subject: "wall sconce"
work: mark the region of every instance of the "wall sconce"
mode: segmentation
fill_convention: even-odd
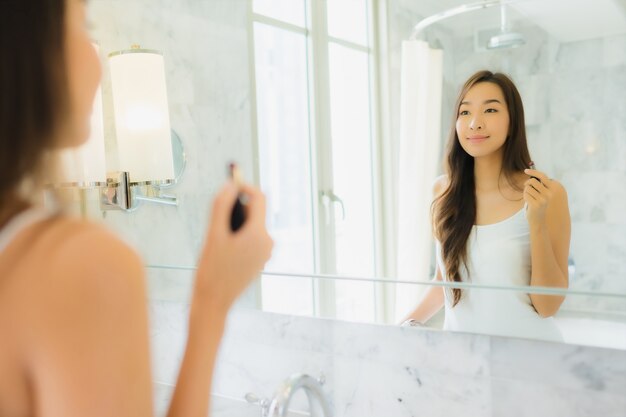
[[[186,162],[185,154],[179,136],[171,129],[169,115],[163,55],[158,51],[143,49],[134,44],[131,49],[110,53],[109,59],[119,166],[119,172],[106,173],[102,93],[100,87],[96,95],[91,122],[91,136],[87,143],[77,149],[62,151],[60,156],[64,167],[64,178],[56,183],[62,187],[85,188],[100,187],[100,206],[102,210],[134,210],[142,201],[177,206],[176,196],[162,194],[163,189],[175,184],[184,170]]]
[[[175,179],[172,146],[172,138],[169,115],[163,55],[155,50],[141,49],[138,45],[134,45],[128,50],[119,51],[109,54],[109,60],[120,172],[111,173],[108,177],[108,187],[101,192],[101,208],[106,209],[132,210],[140,200],[163,204],[178,205],[175,197],[162,195],[160,187],[173,184]]]

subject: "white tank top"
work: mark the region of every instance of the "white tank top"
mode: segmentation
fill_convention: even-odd
[[[22,231],[32,225],[53,215],[54,214],[41,208],[32,208],[24,211],[13,217],[0,231],[0,255],[16,236]]]
[[[553,318],[543,318],[536,312],[527,293],[518,291],[485,289],[463,289],[462,297],[458,304],[453,307],[453,293],[448,287],[445,291],[445,314],[444,329],[456,331],[557,341],[562,341],[562,336]],[[468,241],[467,249],[470,278],[468,279],[464,268],[460,268],[463,282],[487,285],[529,286],[531,276],[530,233],[524,207],[516,213],[503,221],[494,224],[473,226]],[[444,278],[446,269],[443,263],[440,242],[436,241],[436,261]]]

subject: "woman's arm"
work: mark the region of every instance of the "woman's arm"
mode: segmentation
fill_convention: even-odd
[[[534,170],[526,170],[527,174],[537,177],[540,181],[531,177],[526,183],[523,197],[528,204],[527,216],[530,228],[531,254],[532,267],[531,278],[531,286],[538,286],[568,288],[568,272],[567,265],[571,232],[571,224],[566,191],[562,185],[554,180],[550,180],[544,173]],[[552,295],[531,294],[530,297],[534,307],[541,316],[548,317],[557,313],[565,297]]]
[[[209,409],[209,397],[215,361],[227,313],[233,303],[253,278],[257,276],[270,256],[273,244],[265,228],[265,198],[257,189],[246,187],[241,189],[248,197],[246,222],[238,232],[233,234],[230,229],[230,215],[238,190],[231,185],[226,187],[216,199],[213,208],[212,220],[206,243],[200,259],[191,306],[187,348],[181,367],[176,388],[171,401],[168,417],[206,417]]]

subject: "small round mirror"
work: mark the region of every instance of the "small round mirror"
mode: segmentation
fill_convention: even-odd
[[[173,159],[174,169],[174,181],[170,184],[160,186],[160,188],[166,188],[171,187],[177,184],[184,173],[187,161],[185,152],[184,147],[182,141],[178,135],[174,130],[171,130],[171,138]]]

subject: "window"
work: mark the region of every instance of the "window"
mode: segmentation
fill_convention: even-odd
[[[372,21],[372,0],[253,0],[251,19],[254,41],[254,74],[260,185],[267,195],[268,224],[275,241],[274,256],[265,269],[282,275],[263,275],[261,285],[261,303],[265,310],[296,314],[312,314],[361,321],[373,321],[380,296],[374,283],[293,278],[288,275],[334,274],[370,277],[381,276],[380,210],[376,202],[377,138],[372,126],[376,79],[375,75]]]

